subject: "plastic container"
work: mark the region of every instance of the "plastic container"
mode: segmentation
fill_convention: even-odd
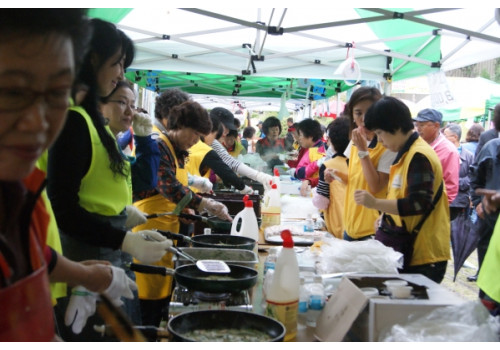
[[[304,325],[306,324],[306,317],[308,309],[309,297],[309,293],[308,286],[306,282],[305,277],[300,277],[299,301],[298,312],[298,323]]]
[[[262,220],[261,225],[261,229],[267,227],[281,224],[281,201],[280,194],[277,189],[277,185],[273,184],[263,204],[263,208],[261,210],[261,216]]]
[[[281,192],[281,185],[280,174],[278,169],[274,168],[273,175],[274,173],[273,180],[272,179],[274,185],[275,183],[277,186],[277,190],[280,194]]]
[[[304,226],[304,232],[313,232],[314,230],[314,224],[312,218],[312,214],[310,213],[308,213],[307,216]]]
[[[285,341],[289,341],[294,340],[297,334],[297,328],[300,284],[299,269],[297,258],[293,246],[292,236],[290,230],[284,230],[281,234],[283,241],[283,248],[278,256],[271,285],[266,294],[266,315],[276,319],[282,323],[286,327]]]
[[[248,199],[248,196],[244,196],[243,200],[244,202],[244,209],[241,211],[234,217],[231,228],[231,235],[237,235],[246,237],[251,238],[258,242],[259,238],[259,228],[257,218],[254,209],[252,201]],[[254,250],[257,254],[258,248],[258,244],[255,244]],[[241,221],[240,225],[237,224]]]
[[[265,276],[267,271],[270,269],[275,269],[275,266],[277,259],[278,248],[276,247],[272,247],[271,249],[270,247],[269,253],[265,260],[264,265],[263,275]]]
[[[307,314],[306,321],[307,326],[312,327],[316,327],[316,322],[325,304],[326,299],[325,290],[323,285],[321,276],[315,276],[312,283],[309,287],[309,301]]]

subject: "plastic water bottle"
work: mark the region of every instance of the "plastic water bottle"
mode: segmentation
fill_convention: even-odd
[[[263,275],[266,276],[266,272],[270,269],[275,269],[275,266],[277,259],[278,248],[276,247],[272,247],[271,249],[270,247],[269,253],[265,260],[264,265]]]
[[[324,288],[321,276],[315,276],[313,282],[309,287],[309,301],[307,314],[306,319],[306,325],[312,327],[316,327],[316,322],[324,306],[326,297]]]
[[[300,277],[299,303],[298,310],[298,321],[299,325],[305,325],[306,323],[306,318],[308,309],[309,297],[309,291],[304,277]]]
[[[265,314],[268,316],[276,319],[284,325],[286,329],[284,340],[290,341],[296,338],[297,332],[297,325],[300,283],[298,262],[293,246],[292,236],[290,230],[283,230],[281,234],[283,241],[283,246],[277,260],[270,288],[267,292],[266,299],[267,304]]]
[[[312,218],[312,214],[308,212],[307,217],[304,227],[304,232],[313,232],[314,230],[314,226]]]

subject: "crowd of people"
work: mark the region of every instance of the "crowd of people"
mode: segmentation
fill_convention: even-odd
[[[244,177],[270,188],[273,167],[286,165],[291,175],[302,182],[301,193],[322,211],[328,231],[337,238],[352,241],[376,239],[404,253],[405,261],[400,272],[421,273],[440,284],[450,257],[450,231],[455,218],[476,211],[482,234],[478,244],[480,297],[492,312],[498,312],[500,288],[493,275],[498,267],[500,252],[500,226],[496,225],[498,214],[500,169],[497,164],[500,129],[500,104],[494,109],[494,129],[482,132],[475,127],[469,130],[466,143],[461,143],[461,127],[451,123],[444,127],[441,112],[426,108],[413,119],[407,106],[395,97],[383,96],[377,88],[359,87],[354,91],[342,115],[325,127],[309,117],[297,122],[289,117],[284,131],[280,120],[272,115],[254,126],[244,125],[227,109],[220,107],[208,111],[180,89],[167,89],[157,96],[153,118],[135,105],[137,98],[133,86],[124,79],[124,72],[136,56],[132,41],[112,23],[87,17],[82,9],[6,9],[0,12],[0,306],[0,341],[46,341],[56,339],[71,341],[111,340],[95,333],[93,326],[104,322],[95,311],[100,295],[105,295],[121,307],[133,323],[158,326],[167,314],[174,278],[132,272],[129,268],[131,261],[173,268],[171,247],[176,244],[154,229],[191,235],[193,222],[171,214],[147,219],[147,214],[173,211],[187,195],[190,199],[183,209],[184,213],[206,213],[231,222],[227,206],[201,194],[211,192],[217,179],[246,195],[254,190],[243,182]],[[267,165],[268,171],[258,171],[240,160],[239,155],[257,153]],[[408,238],[402,243],[393,238],[402,235]]]

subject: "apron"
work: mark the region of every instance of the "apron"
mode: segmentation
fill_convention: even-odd
[[[43,262],[43,256],[38,245],[36,251],[39,253],[39,260],[42,265],[28,276],[5,288],[0,289],[0,342],[41,342],[52,341],[55,335],[52,303],[46,265]]]
[[[139,299],[154,300],[163,299],[171,295],[173,279],[173,277],[139,273],[136,272],[136,282],[138,286]],[[135,206],[144,213],[169,212],[174,210],[177,204],[168,200],[161,193],[134,203]],[[168,215],[148,220],[144,225],[137,226],[132,230],[135,232],[148,229],[154,229],[165,230],[177,233],[179,232],[180,223],[177,216],[172,216]],[[160,136],[172,153],[175,162],[176,172],[176,179],[184,186],[188,187],[188,173],[186,169],[181,169],[178,164],[174,149],[171,143],[165,135],[161,134]],[[161,266],[169,268],[175,267],[172,260],[173,254],[169,252],[163,256],[161,260],[153,265]]]

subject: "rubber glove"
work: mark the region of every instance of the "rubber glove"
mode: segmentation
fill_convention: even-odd
[[[246,185],[245,186],[241,191],[240,189],[239,193],[244,194],[253,194],[254,192],[254,190],[250,187]]]
[[[153,123],[151,118],[148,114],[142,113],[135,113],[133,117],[132,126],[135,135],[140,136],[147,136],[151,134],[152,132]]]
[[[189,175],[188,181],[188,185],[196,188],[202,193],[210,193],[212,190],[213,186],[212,182],[208,179],[207,178],[194,175]]]
[[[166,250],[172,246],[172,241],[155,231],[148,230],[145,230],[134,233],[130,231],[126,233],[125,237],[122,244],[122,250],[130,254],[142,263],[149,264],[159,261],[166,252]]]
[[[125,208],[127,216],[127,217],[125,225],[126,229],[129,230],[138,225],[139,225],[143,224],[147,222],[146,214],[142,212],[134,206],[133,205],[129,205]]]
[[[287,174],[288,174],[293,177],[295,177],[296,168],[291,168],[287,170]]]
[[[115,266],[111,266],[113,277],[111,282],[107,289],[103,293],[107,295],[117,307],[123,305],[122,297],[129,299],[133,299],[134,297],[133,291],[137,290],[137,286],[135,282],[127,276],[124,270]]]
[[[212,199],[208,198],[202,198],[202,200],[198,208],[199,213],[203,213],[205,210],[209,215],[213,215],[216,216],[221,219],[227,221],[232,221],[232,217],[228,214],[228,210],[227,207],[223,204]]]
[[[65,326],[71,326],[73,333],[78,334],[82,331],[86,324],[88,318],[94,314],[96,310],[96,302],[99,294],[88,291],[85,287],[78,286],[72,289],[72,293],[65,315]]]
[[[270,183],[273,179],[274,178],[270,175],[262,172],[258,172],[256,176],[256,180],[264,185],[264,189],[267,190],[271,189],[271,187]]]

